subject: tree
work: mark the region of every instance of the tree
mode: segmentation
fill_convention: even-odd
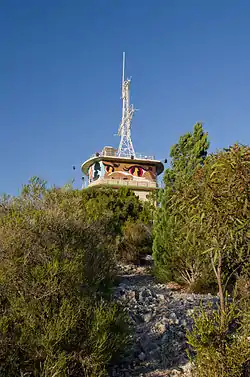
[[[84,199],[87,213],[90,221],[95,220],[102,216],[110,219],[110,227],[113,231],[117,246],[117,260],[121,259],[127,262],[137,262],[143,255],[152,253],[152,231],[153,215],[155,208],[153,204],[149,202],[143,202],[135,195],[133,191],[125,187],[115,190],[109,187],[100,188],[92,187],[82,191],[82,195]]]
[[[225,312],[225,305],[224,294],[227,288],[228,281],[234,276],[241,273],[250,257],[249,239],[250,223],[250,148],[245,146],[240,146],[236,144],[227,151],[223,151],[209,157],[206,161],[203,169],[198,170],[194,181],[200,195],[194,200],[199,201],[196,212],[190,220],[190,223],[202,223],[202,237],[204,242],[205,248],[204,252],[209,255],[218,285],[220,299],[221,311]]]
[[[188,342],[196,352],[195,361],[197,376],[202,377],[241,377],[249,375],[250,348],[249,343],[250,320],[249,291],[247,296],[238,298],[237,289],[232,299],[228,297],[228,281],[233,283],[244,274],[247,278],[249,284],[250,274],[250,186],[250,147],[235,144],[234,146],[210,156],[206,160],[203,168],[198,169],[191,183],[187,189],[189,200],[184,199],[186,204],[182,209],[183,213],[190,215],[186,220],[189,230],[194,236],[198,244],[201,239],[200,247],[204,249],[202,254],[209,257],[218,286],[219,304],[216,310],[202,308],[194,317],[194,326],[187,336]],[[190,206],[191,202],[195,207],[195,211],[190,213]],[[186,193],[182,192],[183,197],[187,198]]]
[[[197,257],[196,245],[191,243],[188,238],[184,243],[176,240],[186,234],[181,233],[181,229],[185,224],[185,220],[182,216],[181,207],[179,208],[177,203],[176,192],[190,183],[197,167],[203,165],[206,157],[209,146],[208,135],[204,131],[201,123],[196,123],[192,133],[188,133],[180,137],[179,142],[172,147],[170,152],[171,160],[170,168],[166,169],[164,175],[164,179],[165,187],[159,195],[160,207],[156,213],[154,231],[153,254],[156,270],[157,277],[163,280],[169,280],[173,279],[190,284],[193,284],[200,276],[201,265]],[[179,249],[178,245],[182,245]],[[205,265],[205,261],[201,263]]]
[[[188,133],[180,137],[179,142],[171,147],[170,154],[171,159],[170,168],[166,169],[164,175],[164,181],[165,185],[173,187],[180,179],[186,178],[190,178],[198,165],[203,165],[209,147],[208,134],[204,132],[202,123],[195,123],[192,133]]]

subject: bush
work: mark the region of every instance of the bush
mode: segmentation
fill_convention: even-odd
[[[86,210],[90,221],[98,219],[101,217],[106,217],[110,218],[110,228],[113,232],[117,247],[115,254],[117,260],[125,262],[138,262],[143,255],[152,253],[152,224],[155,207],[151,202],[142,202],[132,191],[127,188],[122,188],[115,190],[109,187],[98,188],[93,187],[83,191],[84,202],[86,203]]]
[[[155,273],[158,279],[164,282],[173,280],[179,283],[186,285],[191,289],[201,286],[205,276],[211,276],[211,270],[210,266],[207,262],[207,257],[201,257],[202,248],[193,234],[189,229],[189,221],[194,205],[192,202],[188,203],[189,199],[185,192],[186,188],[192,183],[193,176],[197,168],[203,165],[206,158],[209,145],[208,134],[204,132],[202,123],[196,123],[192,131],[180,137],[178,143],[172,146],[170,153],[171,160],[170,167],[165,170],[164,177],[165,188],[159,194],[160,206],[156,212],[154,228],[153,257],[155,261]],[[186,207],[187,202],[191,208]]]
[[[122,230],[122,237],[119,243],[118,247],[118,251],[119,259],[125,262],[132,263],[140,263],[141,259],[147,255],[152,253],[152,230],[150,224],[146,224],[140,221],[133,222],[127,221]]]
[[[198,167],[189,179],[185,178],[182,184],[179,178],[178,186],[168,199],[164,199],[162,208],[157,213],[154,243],[154,257],[156,264],[156,273],[161,277],[186,282],[191,285],[215,271],[216,281],[220,280],[219,289],[222,283],[233,282],[242,271],[246,269],[245,265],[249,259],[250,199],[250,151],[249,147],[235,145],[227,151],[222,151],[207,157],[203,167]]]
[[[86,206],[86,210],[90,219],[97,219],[101,216],[107,216],[112,217],[112,222],[115,227],[116,232],[120,232],[121,228],[127,220],[134,221],[138,220],[144,212],[144,203],[140,201],[138,197],[129,189],[125,187],[115,190],[109,187],[98,188],[94,187],[89,188],[84,190],[81,193]]]
[[[250,311],[249,306],[240,307],[238,302],[234,301],[230,303],[228,300],[223,313],[218,307],[218,310],[212,310],[212,308],[201,308],[194,316],[194,325],[192,331],[187,333],[188,342],[195,352],[195,356],[193,360],[195,368],[193,374],[196,377],[245,377],[249,371],[250,349],[250,341],[249,337],[250,329]],[[223,316],[223,321],[220,320]]]
[[[155,273],[158,279],[163,282],[168,281],[174,281],[180,284],[187,286],[189,290],[198,291],[206,291],[209,287],[213,289],[215,280],[209,258],[207,255],[202,254],[205,248],[202,237],[199,233],[199,224],[195,230],[194,224],[191,224],[190,220],[196,211],[196,203],[191,203],[195,193],[189,193],[194,184],[189,180],[185,180],[182,186],[179,181],[179,189],[175,191],[168,200],[164,199],[162,207],[157,210],[155,221],[153,248],[153,256],[155,263]]]
[[[86,203],[83,199],[84,194],[79,191],[65,191],[54,189],[49,191],[40,186],[38,181],[26,186],[22,197],[3,202],[0,223],[0,375],[8,377],[20,375],[49,377],[56,376],[74,376],[99,377],[107,375],[106,369],[108,364],[124,347],[128,338],[128,329],[126,325],[126,317],[122,309],[111,301],[111,289],[115,276],[115,254],[116,246],[109,216],[102,216],[90,222],[86,209]]]

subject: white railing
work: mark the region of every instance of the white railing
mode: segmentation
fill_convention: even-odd
[[[88,186],[101,185],[107,185],[128,186],[138,187],[143,188],[141,187],[150,188],[156,188],[158,187],[157,182],[143,181],[128,180],[116,179],[104,179],[100,178],[95,181],[91,182]]]
[[[127,158],[131,159],[131,155],[126,154],[118,156],[116,152],[112,152],[107,151],[103,152],[97,152],[94,154],[90,156],[90,158],[97,157],[118,157]],[[155,160],[155,156],[146,155],[138,153],[135,153],[135,157],[134,155],[133,158],[142,159],[151,160]]]

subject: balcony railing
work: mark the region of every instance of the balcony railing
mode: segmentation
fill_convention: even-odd
[[[90,182],[88,186],[101,185],[105,185],[122,186],[144,188],[157,188],[158,186],[157,182],[143,181],[144,180],[139,181],[133,180],[111,179],[105,179],[99,178],[98,180]]]
[[[90,156],[90,158],[97,157],[119,157],[131,159],[131,155],[127,154],[123,154],[118,156],[116,152],[104,151],[106,152],[97,152],[94,154]],[[155,156],[151,155],[146,155],[139,153],[134,153],[136,154],[132,157],[138,159],[152,160],[155,160]]]

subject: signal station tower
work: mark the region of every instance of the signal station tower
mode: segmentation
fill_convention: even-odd
[[[123,53],[122,86],[122,119],[119,127],[118,134],[120,137],[120,141],[118,149],[111,147],[105,146],[102,151],[97,152],[84,162],[81,167],[82,171],[88,178],[88,187],[96,186],[97,187],[110,186],[115,189],[126,186],[133,190],[138,197],[142,200],[146,200],[150,193],[158,189],[157,176],[163,172],[164,166],[160,160],[156,160],[154,156],[146,156],[142,154],[135,153],[131,137],[131,125],[135,110],[134,106],[130,104],[130,91],[131,79],[125,79],[125,53]]]

